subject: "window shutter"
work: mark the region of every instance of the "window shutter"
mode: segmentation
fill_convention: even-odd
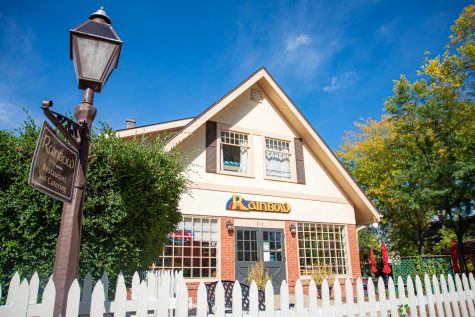
[[[211,173],[217,173],[217,148],[216,150],[217,142],[217,122],[207,121],[206,124],[206,172]]]
[[[301,139],[300,138],[296,138],[294,139],[295,149],[295,154],[297,183],[300,184],[305,184],[305,171],[303,153],[303,144]]]

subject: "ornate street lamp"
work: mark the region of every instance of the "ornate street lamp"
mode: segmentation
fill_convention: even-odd
[[[111,25],[111,21],[102,7],[90,16],[88,20],[70,31],[70,55],[75,68],[79,88],[84,90],[82,102],[74,108],[75,122],[62,115],[49,110],[52,105],[52,101],[45,101],[42,107],[46,115],[66,137],[69,141],[79,152],[79,164],[74,183],[73,199],[69,202],[64,200],[62,213],[60,231],[57,244],[53,275],[56,291],[56,297],[54,311],[54,316],[65,316],[68,292],[70,287],[77,275],[79,263],[80,242],[81,238],[82,215],[86,178],[87,161],[92,123],[96,115],[96,109],[93,105],[94,92],[100,92],[111,73],[117,66],[122,45],[122,42]]]
[[[119,37],[111,25],[111,21],[102,7],[90,16],[88,20],[70,31],[70,57],[73,61],[76,73],[79,89],[90,88],[99,93],[113,70],[118,64],[122,43]]]

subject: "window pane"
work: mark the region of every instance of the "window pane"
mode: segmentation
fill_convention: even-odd
[[[218,242],[218,220],[215,218],[193,217],[185,217],[174,232],[169,234],[164,249],[162,257],[156,263],[156,269],[177,270],[182,270],[184,277],[208,277],[217,275],[217,251],[216,247]]]
[[[344,226],[340,225],[309,223],[297,223],[298,232],[299,260],[300,271],[304,274],[310,275],[315,268],[319,266],[325,265],[336,274],[347,274],[347,256],[344,233]],[[277,254],[277,258],[280,256]]]

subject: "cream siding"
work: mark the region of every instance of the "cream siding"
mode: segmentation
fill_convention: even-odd
[[[191,170],[188,175],[189,179],[195,184],[190,196],[186,195],[182,199],[180,206],[183,213],[188,214],[238,217],[258,219],[258,218],[338,223],[355,223],[355,213],[354,209],[345,196],[309,149],[304,144],[304,159],[306,179],[306,184],[298,184],[294,182],[270,180],[265,178],[264,141],[265,136],[286,138],[293,141],[294,137],[299,137],[291,126],[263,93],[263,100],[259,102],[250,99],[250,90],[247,90],[221,111],[215,115],[209,120],[230,126],[232,130],[249,132],[249,143],[252,148],[253,177],[247,177],[209,173],[205,172],[206,153],[205,148],[205,126],[203,125],[177,145],[177,149],[186,155]],[[229,188],[229,184],[236,188],[246,188],[246,193],[242,197],[254,200],[273,202],[290,202],[293,210],[288,214],[253,212],[248,213],[229,211],[225,210],[225,205],[232,191],[222,191],[222,187]],[[260,195],[251,195],[257,191]],[[207,190],[199,190],[200,186]],[[285,193],[277,196],[276,193]]]

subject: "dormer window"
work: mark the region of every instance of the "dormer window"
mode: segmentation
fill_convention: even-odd
[[[248,135],[241,133],[229,131],[221,131],[220,142],[221,146],[220,150],[221,152],[221,171],[225,171],[246,174],[248,170]]]

